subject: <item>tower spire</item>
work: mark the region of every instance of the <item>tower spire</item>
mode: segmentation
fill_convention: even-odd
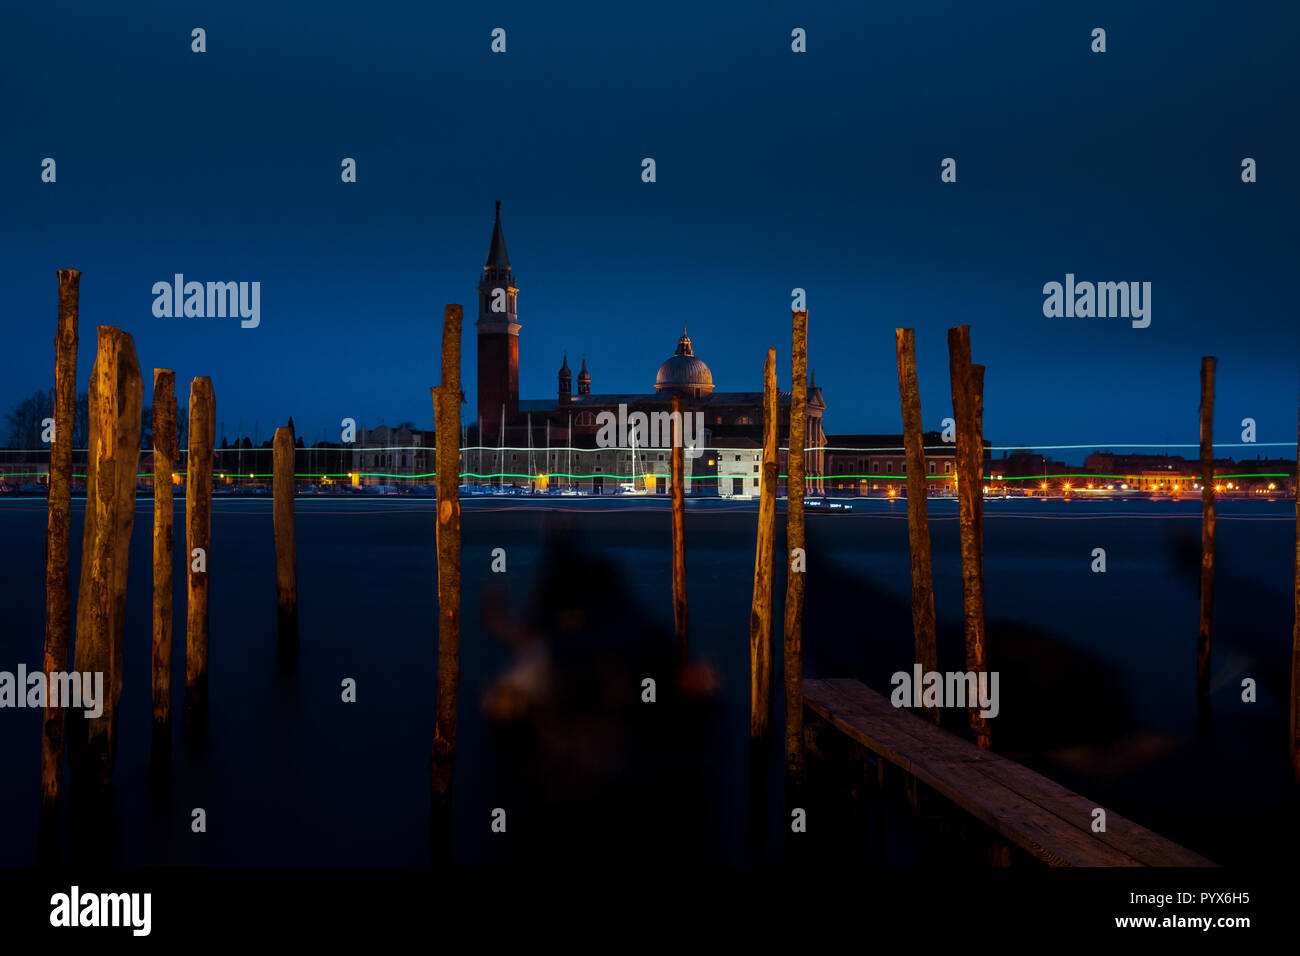
[[[485,271],[489,270],[510,269],[510,264],[500,220],[500,200],[496,200],[494,222],[490,245],[485,265]]]
[[[517,311],[517,293],[500,220],[500,200],[495,203],[494,221],[489,248],[478,286],[479,306],[477,323],[478,403],[480,415],[486,428],[499,430],[502,426],[499,419],[512,420],[518,412],[518,336],[520,328]]]

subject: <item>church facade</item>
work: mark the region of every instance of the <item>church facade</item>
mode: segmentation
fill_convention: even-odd
[[[623,422],[638,412],[652,421],[663,421],[675,396],[681,397],[684,412],[703,425],[694,453],[685,457],[686,494],[757,495],[760,476],[764,409],[762,391],[718,391],[710,371],[683,327],[675,349],[656,370],[652,390],[633,393],[594,393],[592,372],[583,358],[576,377],[563,353],[554,398],[519,399],[520,324],[518,296],[502,228],[498,201],[487,258],[478,285],[479,306],[476,333],[478,397],[476,422],[467,429],[463,466],[469,483],[579,489],[591,493],[611,493],[629,485],[652,494],[667,494],[671,449],[647,446],[640,439],[608,442],[610,416]],[[823,416],[827,404],[812,376],[808,385],[805,467],[809,494],[821,493],[825,466]],[[790,392],[779,392],[778,445],[788,444]],[[779,473],[786,474],[785,451],[779,452]]]

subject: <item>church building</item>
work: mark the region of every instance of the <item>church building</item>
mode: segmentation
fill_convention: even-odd
[[[699,455],[685,457],[686,494],[757,495],[761,461],[763,425],[763,391],[718,391],[707,363],[695,354],[693,342],[683,327],[674,351],[656,369],[652,391],[627,393],[593,393],[593,376],[584,357],[575,379],[564,352],[552,398],[519,399],[520,324],[518,296],[502,228],[498,200],[488,253],[478,287],[477,351],[478,397],[476,422],[468,428],[462,467],[472,483],[579,489],[594,493],[611,493],[628,484],[653,494],[667,493],[671,449],[658,447],[601,447],[601,412],[627,416],[639,411],[652,419],[669,411],[673,396],[681,396],[685,413],[701,415],[704,428]],[[826,441],[821,421],[826,407],[821,389],[810,376],[807,398],[806,472],[809,494],[821,493]],[[790,392],[779,392],[778,445],[788,444]],[[755,347],[755,369],[762,369],[763,352]],[[779,473],[785,474],[785,451],[779,453]]]

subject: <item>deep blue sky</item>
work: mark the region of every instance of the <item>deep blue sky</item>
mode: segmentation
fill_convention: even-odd
[[[98,324],[118,324],[133,334],[142,367],[173,366],[184,403],[192,375],[210,374],[227,435],[258,420],[263,439],[291,413],[310,441],[348,415],[369,426],[409,418],[430,428],[443,303],[466,305],[465,384],[473,415],[475,289],[498,197],[520,290],[522,398],[553,396],[562,352],[589,359],[597,392],[648,390],[685,321],[720,390],[758,390],[767,345],[788,356],[790,288],[808,289],[812,363],[827,396],[829,433],[900,429],[892,328],[916,327],[926,425],[949,414],[945,329],[969,322],[977,361],[986,364],[986,435],[996,443],[1196,442],[1199,356],[1219,356],[1218,437],[1236,442],[1242,417],[1257,419],[1260,441],[1294,441],[1300,373],[1297,102],[1297,4],[820,4],[746,2],[726,11],[699,4],[377,4],[304,3],[8,4],[0,18],[0,191],[4,343],[0,350],[0,412],[52,380],[57,268],[82,269],[80,384],[85,389]],[[1041,287],[1070,270],[1082,279],[1153,282],[1153,324],[1141,331],[1120,319],[1044,319]],[[260,280],[262,327],[243,331],[236,320],[154,318],[150,287],[180,271],[193,280]],[[342,157],[358,159],[358,184],[339,182]],[[1092,27],[1107,29],[1108,53],[1089,53]],[[957,158],[958,183],[939,182],[939,161]],[[1240,182],[1242,157],[1259,161],[1259,183]],[[490,30],[507,29],[508,53],[489,53]],[[190,53],[192,27],[207,29],[208,53]],[[794,26],[808,30],[808,53],[789,51]],[[58,160],[58,183],[39,181],[44,156]],[[641,183],[640,160],[657,160],[658,183]]]

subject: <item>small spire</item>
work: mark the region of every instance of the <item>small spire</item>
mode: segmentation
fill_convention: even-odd
[[[679,340],[675,354],[679,356],[684,356],[693,357],[692,343],[686,332],[686,328],[684,324],[682,336]]]
[[[495,217],[488,255],[485,265],[485,269],[500,268],[510,269],[510,263],[507,252],[500,220],[500,200],[497,200]]]

